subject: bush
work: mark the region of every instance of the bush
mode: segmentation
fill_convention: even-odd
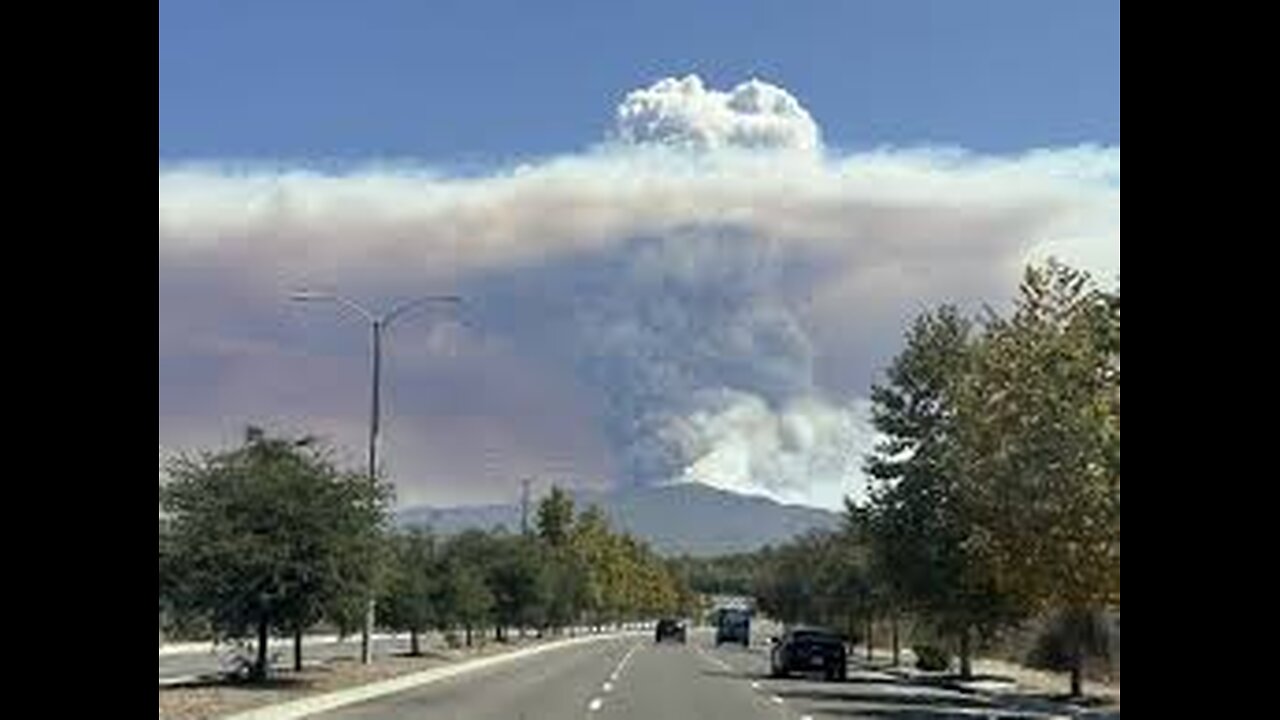
[[[1110,625],[1104,616],[1095,614],[1077,615],[1063,613],[1054,617],[1038,636],[1027,658],[1027,664],[1035,668],[1054,671],[1066,671],[1070,669],[1073,645],[1079,643],[1086,665],[1108,664],[1111,639]]]
[[[935,645],[917,645],[913,649],[917,659],[915,664],[919,669],[927,671],[945,671],[950,667],[951,655],[948,651]]]

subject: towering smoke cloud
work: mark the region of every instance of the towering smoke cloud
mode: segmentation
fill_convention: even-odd
[[[815,380],[815,347],[793,305],[810,288],[826,281],[828,272],[804,252],[740,226],[704,222],[618,241],[606,251],[552,258],[524,267],[516,284],[507,270],[480,274],[462,288],[466,295],[485,299],[486,311],[479,321],[533,352],[542,364],[572,368],[577,380],[589,387],[602,412],[602,423],[623,483],[650,484],[691,481],[787,499],[813,501],[819,491],[825,504],[838,503],[841,492],[856,491],[860,454],[869,448],[870,433],[858,402],[830,398]]]
[[[666,78],[649,87],[631,92],[617,109],[617,135],[625,142],[639,144],[662,144],[691,149],[715,151],[727,148],[785,150],[812,152],[819,148],[819,134],[817,126],[810,115],[793,96],[781,88],[755,79],[740,84],[727,93],[706,89],[695,74],[682,79]]]
[[[893,355],[908,317],[933,302],[1006,298],[1035,242],[1096,250],[1119,270],[1119,148],[1052,149],[1014,157],[982,157],[932,150],[889,151],[841,157],[822,151],[817,126],[801,104],[783,89],[754,80],[721,93],[692,78],[662,80],[623,98],[610,144],[592,151],[464,179],[425,170],[367,168],[345,172],[181,167],[160,170],[160,443],[173,448],[234,438],[240,424],[278,419],[359,448],[363,429],[365,357],[359,330],[313,308],[284,310],[283,295],[295,285],[331,287],[376,303],[428,291],[456,291],[468,297],[468,325],[445,332],[405,322],[391,337],[386,458],[405,501],[505,500],[517,476],[592,478],[625,483],[698,482],[833,507],[861,489],[860,456],[871,444],[864,397],[874,372]]]
[[[682,229],[663,238],[633,244],[622,274],[588,317],[587,376],[610,392],[610,428],[631,479],[637,482],[689,481],[783,496],[817,486],[839,486],[856,478],[858,450],[866,448],[867,429],[852,410],[826,402],[814,382],[814,353],[809,337],[788,303],[786,278],[809,285],[805,269],[785,266],[797,258],[778,257],[767,240],[743,228],[705,226]],[[626,143],[705,151],[733,149],[812,154],[820,147],[818,126],[797,100],[782,88],[753,79],[725,93],[706,89],[697,75],[667,79],[628,94],[617,110],[616,136]]]
[[[572,273],[578,282],[569,298],[575,364],[582,379],[595,387],[606,408],[606,427],[627,480],[637,483],[696,481],[740,491],[763,492],[781,497],[802,497],[815,487],[834,487],[853,481],[857,474],[858,450],[865,449],[866,431],[852,407],[842,407],[827,400],[815,383],[813,343],[790,305],[796,291],[819,279],[817,270],[745,229],[704,225],[677,229],[658,237],[632,239],[605,260],[578,264]]]

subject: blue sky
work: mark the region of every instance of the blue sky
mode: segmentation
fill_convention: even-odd
[[[651,1],[627,4],[610,2],[370,1],[188,2],[162,0],[159,5],[159,156],[162,161],[208,159],[354,160],[396,158],[445,163],[490,163],[576,151],[599,140],[612,123],[613,109],[626,92],[664,77],[698,73],[710,86],[727,87],[754,76],[787,88],[819,119],[827,146],[846,149],[943,143],[989,154],[1088,143],[1119,145],[1119,2],[917,2]]]

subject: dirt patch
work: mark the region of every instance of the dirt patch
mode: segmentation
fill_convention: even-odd
[[[516,641],[507,644],[493,643],[469,650],[432,648],[419,657],[398,654],[376,657],[374,664],[362,665],[357,660],[345,658],[335,659],[316,666],[304,667],[303,671],[276,670],[269,681],[255,684],[231,681],[224,681],[159,689],[159,717],[163,720],[192,720],[221,717],[229,714],[383,680],[464,660],[502,653],[523,646],[538,644],[533,639],[523,643]]]

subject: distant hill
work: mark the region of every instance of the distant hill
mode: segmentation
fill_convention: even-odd
[[[651,487],[630,487],[607,492],[573,491],[576,508],[583,509],[594,504],[605,511],[615,529],[624,529],[649,542],[654,549],[666,555],[683,554],[702,556],[755,550],[768,544],[777,544],[814,528],[836,528],[842,520],[840,514],[812,507],[782,504],[764,497],[743,495],[705,485],[692,483]],[[423,507],[407,508],[397,515],[402,526],[427,526],[442,534],[452,534],[471,527],[490,529],[501,526],[513,531],[520,529],[520,510],[517,504],[439,508]]]

